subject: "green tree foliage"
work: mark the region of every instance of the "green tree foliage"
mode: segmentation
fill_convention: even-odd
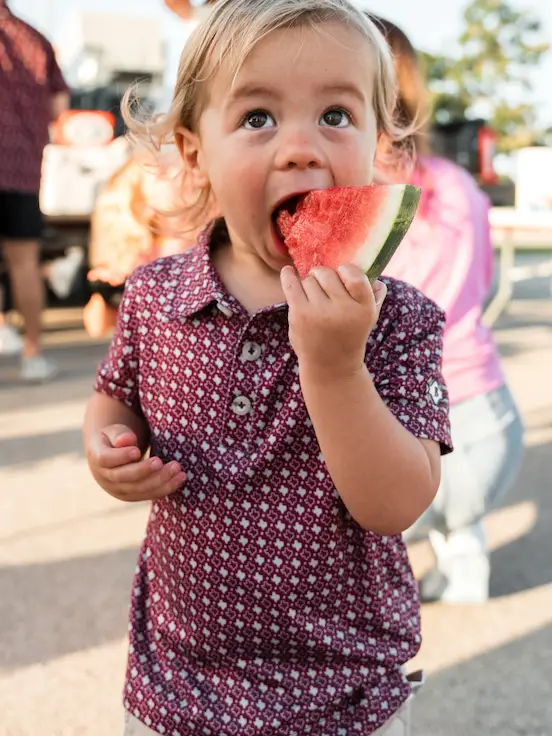
[[[499,148],[506,151],[544,141],[544,134],[537,126],[534,106],[528,101],[532,90],[530,79],[531,73],[551,47],[543,40],[540,20],[529,11],[519,10],[508,0],[472,0],[464,11],[462,31],[454,53],[449,56],[434,55],[423,53],[422,57],[433,94],[435,121],[448,122],[468,117],[484,117],[500,135]]]

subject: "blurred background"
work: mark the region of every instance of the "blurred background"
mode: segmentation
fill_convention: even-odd
[[[91,249],[91,222],[107,186],[131,159],[119,111],[119,99],[130,83],[138,81],[141,98],[159,111],[169,105],[179,54],[194,24],[170,11],[160,0],[12,0],[10,8],[50,38],[71,91],[70,108],[53,127],[44,158],[40,202],[47,223],[40,250],[43,264],[62,263],[63,281],[46,279],[49,306],[44,316],[46,350],[61,366],[60,376],[48,386],[20,384],[15,359],[0,357],[0,736],[110,736],[120,732],[122,722],[121,693],[125,661],[127,604],[134,564],[148,508],[120,505],[99,492],[88,475],[79,437],[83,411],[97,363],[107,348],[109,324],[82,315],[93,295],[89,272],[103,262]],[[505,506],[493,512],[485,522],[492,550],[491,600],[483,606],[424,605],[424,644],[416,664],[425,667],[430,681],[416,705],[416,736],[552,736],[552,727],[552,353],[552,3],[548,0],[417,0],[372,0],[361,5],[403,26],[422,55],[433,103],[431,138],[434,151],[466,168],[492,200],[491,227],[497,267],[484,318],[492,328],[527,429],[525,467]],[[419,575],[429,566],[427,544],[411,545],[412,560]],[[10,284],[5,272],[2,277],[9,310]]]
[[[551,183],[547,174],[552,158],[552,95],[549,88],[552,75],[552,5],[545,0],[528,3],[498,0],[449,0],[446,11],[434,0],[378,0],[358,3],[404,27],[421,54],[433,99],[431,140],[434,153],[453,159],[473,174],[496,206],[492,220],[497,241],[502,240],[515,208],[520,226],[523,212],[548,213],[552,208]],[[124,129],[117,104],[130,83],[139,80],[138,92],[145,103],[164,111],[170,102],[180,51],[195,23],[182,20],[159,0],[73,0],[70,4],[60,0],[12,0],[13,11],[30,21],[54,43],[59,63],[71,88],[71,112],[64,114],[52,131],[52,142],[45,153],[40,204],[48,222],[43,245],[43,259],[58,257],[71,248],[87,252],[91,217],[100,189],[130,156],[121,139]],[[86,280],[76,279],[68,295],[63,295],[64,306],[85,303],[88,297]],[[60,301],[50,290],[49,297],[52,307]],[[522,262],[535,260],[531,253],[520,256]],[[527,240],[528,234],[517,229],[515,236]]]

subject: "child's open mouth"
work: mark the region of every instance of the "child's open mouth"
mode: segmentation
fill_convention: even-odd
[[[272,214],[272,221],[275,234],[285,249],[285,244],[286,238],[295,220],[295,216],[299,205],[308,192],[300,194],[293,195],[283,201],[276,206]]]

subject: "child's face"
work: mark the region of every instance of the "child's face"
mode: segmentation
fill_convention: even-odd
[[[200,120],[198,137],[187,134],[187,160],[196,170],[197,176],[210,184],[228,227],[234,247],[256,254],[272,269],[278,270],[290,260],[274,225],[273,216],[277,206],[294,195],[331,186],[359,186],[371,183],[377,143],[377,127],[372,103],[375,72],[370,46],[358,31],[338,23],[328,23],[316,29],[305,27],[274,32],[258,44],[241,69],[234,83],[223,67],[212,81],[206,106]]]

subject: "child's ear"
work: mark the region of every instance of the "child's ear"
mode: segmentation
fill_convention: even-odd
[[[208,187],[209,181],[206,173],[203,167],[203,159],[201,143],[198,135],[183,127],[178,127],[175,133],[175,142],[187,170],[193,179],[196,186],[201,189]]]

